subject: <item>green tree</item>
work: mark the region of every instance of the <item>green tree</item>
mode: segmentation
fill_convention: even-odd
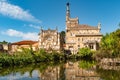
[[[63,42],[64,44],[65,42],[65,31],[61,31],[60,33],[61,39]]]
[[[92,55],[92,50],[91,52],[90,48],[80,48],[78,54],[80,57],[91,57]]]
[[[116,57],[120,57],[120,50],[119,52],[120,48],[120,29],[117,29],[117,30],[109,34],[108,33],[105,35],[103,37],[100,44],[100,49],[98,54],[96,54],[100,57],[113,57],[111,58]]]
[[[1,44],[8,44],[8,42],[4,40],[1,42],[0,43]]]
[[[79,63],[78,67],[85,69],[89,69],[93,67],[95,64],[96,66],[96,62],[94,61],[87,61],[83,60],[78,62]]]
[[[60,34],[60,41],[62,49],[60,50],[63,50],[63,46],[65,43],[65,31],[61,31]]]

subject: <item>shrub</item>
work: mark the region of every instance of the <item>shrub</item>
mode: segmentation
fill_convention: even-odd
[[[93,67],[95,64],[96,66],[96,62],[94,61],[87,61],[83,60],[78,62],[79,63],[78,67],[85,69],[89,69]]]
[[[89,48],[80,48],[78,54],[78,56],[83,57],[91,57],[93,53],[92,52]]]

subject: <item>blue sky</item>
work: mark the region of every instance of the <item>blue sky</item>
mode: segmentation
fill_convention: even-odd
[[[82,24],[86,24],[92,26],[97,26],[100,21],[101,25],[101,33],[106,34],[104,33],[109,33],[119,28],[118,23],[119,25],[120,19],[120,0],[4,0],[0,0],[0,41],[6,40],[6,41],[10,42],[14,42],[22,40],[38,40],[38,34],[40,30],[40,27],[43,27],[43,29],[49,29],[47,28],[55,29],[57,25],[59,32],[66,29],[65,28],[65,23],[66,7],[66,3],[69,1],[70,3],[70,9],[71,17],[78,17],[79,19],[79,23]]]

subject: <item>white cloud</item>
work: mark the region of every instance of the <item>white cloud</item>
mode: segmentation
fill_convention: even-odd
[[[35,25],[31,24],[28,25],[28,26],[36,29],[40,29],[40,26]]]
[[[16,5],[11,4],[6,1],[8,0],[0,0],[0,14],[3,14],[1,15],[7,16],[12,18],[21,20],[26,21],[35,22],[40,23],[40,21],[33,16],[27,11]]]
[[[25,40],[38,40],[38,34],[36,33],[31,32],[25,33],[23,33],[23,32],[12,29],[8,29],[8,30],[1,33],[12,37],[19,37]]]

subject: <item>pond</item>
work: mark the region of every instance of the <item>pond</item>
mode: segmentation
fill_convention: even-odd
[[[74,61],[76,62],[68,61],[65,63],[61,62],[61,63],[58,62],[54,63],[56,62],[43,63],[27,65],[17,67],[17,66],[12,67],[0,68],[0,80],[120,80],[120,66],[111,66],[103,65],[101,66],[97,65],[95,61],[85,61],[82,60],[78,61]]]

